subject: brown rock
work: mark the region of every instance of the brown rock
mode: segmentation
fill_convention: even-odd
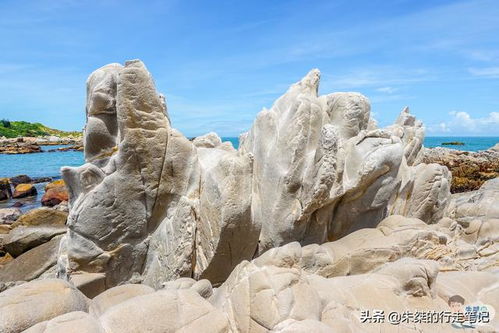
[[[12,261],[14,258],[8,253],[4,254],[6,255],[0,257],[0,269],[5,265]]]
[[[14,195],[13,193],[13,198],[22,198],[30,196],[35,196],[37,195],[37,191],[35,187],[31,184],[20,184],[15,187]]]
[[[65,212],[48,208],[43,207],[32,210],[18,218],[18,220],[11,226],[14,228],[20,226],[39,226],[43,225],[48,226],[60,226],[65,225],[67,218],[68,214]]]
[[[11,228],[11,226],[7,224],[0,224],[0,234],[8,234],[10,232]]]
[[[29,176],[25,175],[18,175],[14,177],[11,177],[9,180],[12,185],[13,186],[15,187],[20,184],[27,184],[32,182],[32,180]]]
[[[4,239],[3,244],[4,249],[13,256],[16,257],[29,250],[35,247],[47,242],[55,236],[65,233],[67,229],[63,226],[51,227],[44,226],[38,227],[28,227],[20,226],[11,231]]]
[[[4,265],[0,272],[0,282],[19,281],[30,281],[37,278],[50,268],[56,264],[59,245],[62,236],[56,236],[46,243],[32,249]]]
[[[12,197],[11,187],[8,178],[0,178],[0,201],[5,200],[6,200]]]
[[[451,193],[457,193],[478,190],[485,181],[499,177],[499,152],[491,149],[486,151],[472,152],[465,152],[446,148],[438,147],[436,148],[427,148],[423,150],[422,161],[425,163],[437,163],[446,166],[452,173]]]
[[[41,200],[42,205],[51,207],[59,204],[64,201],[68,201],[68,192],[64,180],[60,179],[50,183],[45,187],[45,191],[46,191]]]

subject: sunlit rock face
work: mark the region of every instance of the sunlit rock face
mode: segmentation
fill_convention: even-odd
[[[390,213],[423,219],[426,223],[434,223],[442,217],[450,195],[448,190],[449,174],[445,168],[418,163],[418,155],[424,135],[423,125],[405,110],[393,126],[379,130],[370,115],[370,105],[367,98],[357,93],[336,93],[318,96],[320,73],[314,69],[278,99],[271,108],[260,112],[250,130],[242,135],[238,151],[213,132],[191,141],[172,127],[168,118],[165,98],[156,91],[151,75],[141,61],[130,61],[123,66],[116,64],[107,65],[92,73],[87,83],[87,124],[85,128],[85,165],[77,168],[63,168],[62,173],[68,186],[71,210],[68,220],[68,231],[61,243],[58,265],[59,276],[73,278],[80,275],[97,274],[108,288],[127,281],[142,282],[157,288],[165,282],[181,277],[205,278],[218,285],[225,281],[235,266],[272,248],[295,242],[305,245],[336,240],[361,228],[374,227]]]

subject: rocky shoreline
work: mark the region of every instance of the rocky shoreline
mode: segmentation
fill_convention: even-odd
[[[445,166],[451,171],[452,175],[451,192],[456,193],[477,190],[488,180],[499,177],[499,143],[485,151],[474,152],[462,151],[440,147],[434,148],[425,148],[422,152],[422,163],[437,163]]]
[[[70,147],[62,147],[57,149],[49,150],[49,152],[56,151],[66,151],[70,150],[83,151],[82,137],[64,137],[50,136],[48,137],[22,137],[10,139],[4,137],[0,138],[0,154],[18,154],[39,153],[44,152],[41,146],[64,145]]]
[[[357,93],[336,93],[318,96],[320,73],[314,69],[292,87],[269,108],[259,113],[250,131],[242,135],[237,151],[213,132],[190,141],[171,126],[164,97],[156,91],[152,77],[143,63],[137,60],[98,68],[87,80],[87,123],[85,131],[85,165],[61,169],[68,198],[54,206],[39,208],[17,217],[10,211],[0,229],[0,266],[0,332],[32,332],[131,333],[142,332],[368,332],[456,332],[449,323],[399,322],[397,327],[388,322],[362,320],[363,312],[449,311],[451,297],[458,295],[467,303],[499,308],[499,178],[495,177],[470,186],[451,194],[453,166],[471,156],[470,169],[477,163],[494,164],[494,151],[472,155],[437,149],[423,149],[424,126],[405,108],[393,125],[381,129],[371,120],[369,99]],[[480,327],[479,332],[499,331],[499,317]]]

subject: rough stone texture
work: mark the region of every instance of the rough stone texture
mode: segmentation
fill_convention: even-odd
[[[0,201],[5,200],[6,200],[12,197],[12,192],[10,183],[8,178],[0,178]]]
[[[37,195],[37,191],[33,184],[20,184],[15,187],[15,188],[14,192],[12,196],[14,198],[22,198],[30,196],[35,196]]]
[[[12,225],[13,229],[19,226],[50,226],[59,227],[65,225],[68,214],[64,212],[44,207],[31,210],[25,214],[19,217]]]
[[[251,187],[251,157],[221,144],[206,154],[169,125],[164,102],[155,90],[151,76],[140,61],[130,61],[124,67],[107,65],[89,78],[87,108],[88,114],[95,114],[100,107],[105,109],[107,122],[117,122],[118,134],[104,136],[106,144],[92,143],[95,126],[87,122],[86,135],[86,164],[78,168],[63,168],[62,173],[68,187],[71,209],[68,221],[68,232],[61,248],[59,275],[85,273],[106,273],[106,286],[109,287],[132,278],[133,273],[140,273],[145,283],[158,287],[165,281],[194,274],[201,278],[205,271],[215,279],[222,280],[241,259],[250,259],[254,253],[258,236],[257,230],[251,232],[250,208],[251,196],[247,194]],[[104,97],[96,93],[94,85],[107,92]],[[113,140],[117,140],[118,148],[109,153],[107,149],[115,145]],[[253,242],[240,242],[241,237],[249,237]],[[231,265],[222,264],[226,259],[232,260]],[[99,99],[104,99],[107,103],[100,104]]]
[[[41,315],[35,301],[26,301],[24,307],[33,308],[36,315],[19,321],[24,328],[32,327],[33,332],[62,331],[72,323],[84,332],[302,332],[376,332],[385,331],[442,332],[455,330],[448,325],[409,324],[400,326],[363,324],[359,319],[360,310],[377,309],[402,311],[415,309],[448,310],[448,297],[461,291],[469,302],[479,301],[498,306],[497,199],[497,181],[487,182],[480,190],[464,195],[450,195],[450,173],[442,165],[421,163],[424,128],[405,108],[393,125],[379,130],[371,117],[369,101],[360,94],[347,92],[318,96],[319,72],[315,69],[293,86],[267,110],[262,110],[249,132],[242,135],[238,151],[212,133],[189,140],[171,126],[164,97],[156,91],[151,75],[140,61],[129,61],[125,65],[111,64],[95,71],[87,81],[87,123],[84,136],[86,165],[61,169],[69,194],[68,230],[58,245],[60,236],[17,257],[0,269],[1,288],[9,288],[0,297],[24,286],[12,287],[14,281],[48,277],[54,273],[73,284],[70,293],[82,291],[94,299],[82,308],[68,307],[49,316]],[[64,225],[53,220],[61,211],[45,208],[20,217],[12,226]],[[56,268],[53,253],[59,248]]]
[[[64,201],[68,201],[69,197],[68,192],[66,188],[64,180],[57,180],[46,185],[44,194],[42,197],[41,202],[43,206],[47,206],[52,207],[57,205]]]
[[[158,289],[166,281],[182,277],[207,278],[216,286],[221,284],[237,264],[271,248],[295,241],[303,245],[338,239],[361,228],[374,227],[389,214],[401,214],[435,223],[442,217],[450,195],[448,190],[449,174],[444,167],[418,163],[424,132],[422,125],[405,108],[393,126],[379,130],[370,116],[370,105],[367,98],[357,93],[336,93],[318,96],[319,72],[315,69],[289,89],[271,108],[260,113],[250,131],[242,135],[240,148],[236,151],[230,143],[225,143],[213,132],[190,141],[171,127],[166,111],[166,102],[156,91],[150,74],[140,61],[130,61],[123,66],[115,64],[105,66],[92,73],[87,83],[87,123],[85,131],[85,155],[87,163],[79,168],[63,168],[62,173],[68,188],[70,212],[67,233],[61,247],[58,270],[61,277],[84,273],[104,274],[106,288],[131,280],[138,280]]]
[[[446,166],[452,173],[451,193],[460,193],[479,189],[485,181],[499,177],[499,151],[491,149],[477,152],[462,151],[440,147],[435,148],[423,148],[421,155],[421,160],[426,163],[437,163]]]
[[[65,233],[66,229],[64,226],[60,227],[25,227],[21,226],[16,228],[9,233],[7,237],[4,238],[3,243],[4,249],[13,256],[16,257],[29,250],[50,240],[55,236]]]
[[[0,224],[11,224],[15,222],[22,214],[22,211],[18,208],[4,208],[0,209]]]
[[[22,254],[13,260],[10,261],[1,268],[0,269],[0,282],[19,281],[29,281],[37,278],[56,264],[58,257],[59,244],[62,236],[56,236],[48,242],[34,248]]]
[[[88,311],[88,299],[77,290],[65,281],[57,279],[48,279],[23,284],[0,293],[0,332],[5,333],[15,333],[20,332],[40,322],[45,321],[66,313],[74,311]]]

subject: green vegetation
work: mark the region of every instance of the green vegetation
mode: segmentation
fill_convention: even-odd
[[[40,123],[33,123],[22,121],[11,121],[4,119],[0,121],[0,137],[4,136],[8,138],[25,137],[32,137],[53,135],[61,137],[75,136],[73,137],[82,136],[81,132],[74,131],[68,132],[50,128]]]

